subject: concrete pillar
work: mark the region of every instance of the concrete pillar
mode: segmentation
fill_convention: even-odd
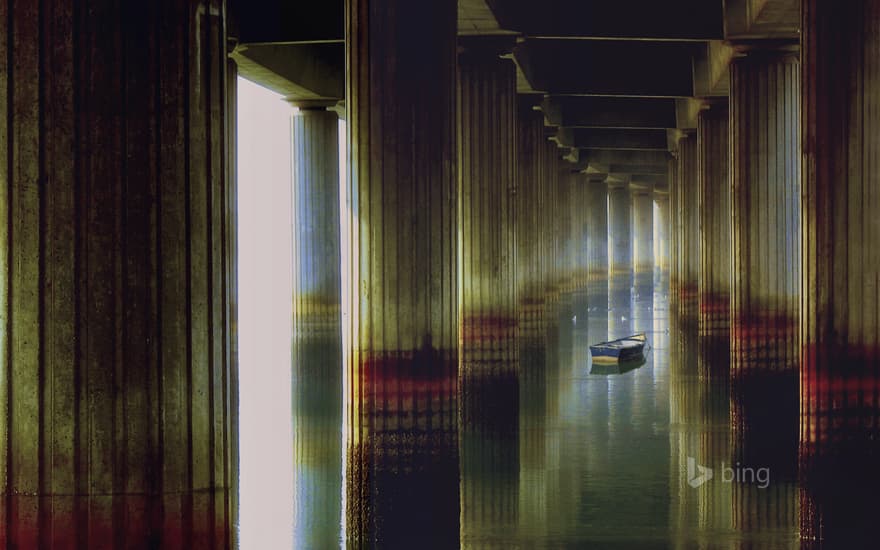
[[[677,320],[678,300],[680,285],[680,271],[679,267],[680,255],[680,184],[678,180],[678,161],[675,157],[669,159],[668,164],[669,200],[669,206],[667,224],[669,238],[668,241],[669,285],[668,300],[670,316],[669,317],[671,326]]]
[[[653,297],[654,278],[654,205],[653,190],[641,190],[632,192],[633,267],[634,271],[634,295],[638,298],[648,299]]]
[[[544,145],[545,151],[545,159],[542,185],[544,201],[539,212],[541,222],[539,228],[543,236],[544,247],[541,251],[543,270],[543,280],[546,298],[554,303],[562,289],[561,266],[561,245],[560,200],[559,155],[558,148],[555,142],[545,139]]]
[[[772,466],[775,479],[792,478],[796,475],[797,423],[797,341],[799,262],[799,213],[798,60],[796,51],[782,50],[753,50],[734,59],[731,64],[730,125],[732,239],[731,334],[731,393],[734,452],[736,459],[748,467]]]
[[[461,404],[460,419],[462,538],[477,537],[489,525],[515,527],[517,518],[518,486],[519,355],[516,343],[517,274],[516,269],[516,188],[517,150],[516,118],[517,110],[515,65],[511,60],[498,57],[509,44],[471,39],[461,43],[466,50],[459,55],[459,181],[461,244],[461,322],[459,384]]]
[[[292,211],[293,278],[292,406],[293,410],[295,500],[294,505],[294,536],[298,546],[311,547],[325,546],[338,540],[342,482],[342,450],[340,437],[328,437],[327,433],[338,433],[342,425],[342,345],[338,117],[330,103],[293,103],[299,110],[292,116],[293,170]]]
[[[608,198],[608,220],[609,242],[608,254],[609,270],[609,302],[611,308],[629,308],[633,278],[632,227],[631,223],[632,209],[632,200],[627,182],[617,182],[609,177]]]
[[[698,291],[699,299],[699,334],[729,343],[730,265],[730,202],[728,138],[728,110],[726,104],[719,104],[699,113],[697,131],[699,175],[700,257],[700,266]]]
[[[873,0],[838,3],[822,0],[802,1],[802,56],[803,154],[801,319],[800,444],[803,493],[801,520],[802,538],[835,547],[856,547],[876,538],[880,479],[876,467],[880,453],[880,334],[877,313],[880,302],[880,252],[876,249],[880,230],[877,221],[880,192],[880,2]]]
[[[680,321],[687,324],[696,323],[698,316],[698,284],[700,276],[700,245],[699,182],[697,140],[696,133],[690,133],[680,139],[676,170],[677,182],[677,210],[674,214],[677,218],[678,285],[677,312]]]
[[[225,20],[222,10],[208,2],[127,4],[96,2],[87,9],[62,2],[2,2],[0,17],[0,145],[5,153],[0,164],[0,312],[0,372],[0,548],[99,547],[229,548],[236,523],[237,445],[236,318],[235,175],[226,159],[230,155]]]
[[[460,135],[459,139],[461,227],[461,320],[461,340],[468,355],[461,358],[466,366],[475,361],[488,366],[500,361],[507,365],[515,365],[515,356],[510,355],[515,348],[516,316],[516,230],[515,226],[516,156],[516,97],[515,66],[511,60],[500,58],[497,46],[471,44],[459,59]]]
[[[349,408],[346,503],[347,536],[351,545],[409,546],[430,539],[438,548],[458,544],[459,522],[457,426],[458,302],[458,236],[456,156],[456,1],[448,0],[417,4],[406,0],[347,0],[347,106],[351,174],[349,194],[352,230],[352,350],[347,400]]]
[[[609,257],[608,240],[609,225],[608,220],[608,185],[603,176],[588,176],[585,185],[587,189],[587,252],[589,267],[588,304],[591,310],[606,311],[608,306]]]
[[[656,205],[654,223],[654,230],[655,264],[654,268],[655,276],[655,283],[662,289],[668,290],[669,278],[670,236],[669,230],[670,206],[670,196],[668,192],[664,193],[660,193],[655,190],[654,197],[654,201]]]
[[[543,251],[541,210],[545,200],[542,188],[545,155],[543,115],[533,109],[534,100],[527,96],[519,96],[517,116],[517,161],[516,222],[517,264],[517,281],[519,306],[518,331],[524,335],[539,335],[544,304],[543,273],[542,269]]]
[[[797,339],[799,264],[799,212],[798,62],[797,53],[789,51],[755,51],[734,59],[731,65],[730,121],[732,180],[731,185],[733,272],[732,296],[733,354],[732,366],[735,376],[753,368],[777,372],[795,372],[797,364]]]
[[[581,173],[573,173],[572,178],[572,228],[573,250],[575,270],[575,290],[585,292],[589,281],[589,221],[590,195],[589,178]]]
[[[558,277],[560,281],[560,291],[568,293],[575,289],[575,257],[573,231],[573,224],[574,214],[573,207],[575,174],[573,173],[571,164],[567,161],[561,159],[557,161],[558,171],[558,185],[557,214],[555,218],[557,225]]]

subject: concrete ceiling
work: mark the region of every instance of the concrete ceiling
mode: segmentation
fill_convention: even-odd
[[[544,112],[546,123],[559,129],[546,132],[565,148],[577,168],[593,173],[617,173],[665,179],[670,149],[674,150],[679,129],[693,128],[703,102],[724,100],[729,90],[728,65],[738,43],[765,39],[794,40],[798,35],[800,0],[458,0],[459,35],[511,35],[517,40],[512,54],[518,68],[517,90]],[[241,74],[294,99],[332,99],[344,96],[344,0],[325,0],[305,3],[282,0],[229,0],[230,33],[239,40],[234,53]]]

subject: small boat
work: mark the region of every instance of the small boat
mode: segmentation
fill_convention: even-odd
[[[614,340],[592,345],[590,347],[593,364],[604,364],[637,363],[644,358],[644,350],[646,342],[646,333],[637,334]]]

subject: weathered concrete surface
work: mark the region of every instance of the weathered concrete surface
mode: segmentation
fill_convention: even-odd
[[[649,297],[653,294],[654,278],[654,205],[653,191],[632,191],[632,224],[634,284],[634,296],[639,297]]]
[[[334,543],[339,537],[340,498],[342,487],[342,450],[340,437],[325,437],[328,432],[338,432],[342,425],[342,386],[341,247],[339,216],[339,179],[338,114],[328,110],[329,105],[299,104],[299,111],[292,116],[293,170],[293,210],[292,214],[293,274],[292,410],[294,433],[294,535],[298,546],[319,547]]]
[[[699,180],[697,138],[696,133],[690,133],[679,140],[678,164],[676,171],[677,178],[676,195],[676,210],[677,221],[676,225],[677,235],[678,272],[677,313],[683,323],[696,323],[698,318],[698,290],[700,271]]]
[[[880,481],[877,470],[880,423],[880,340],[877,313],[880,300],[877,209],[880,204],[880,55],[880,2],[869,0],[840,3],[821,0],[803,0],[802,60],[803,150],[801,319],[800,424],[802,491],[801,538],[817,547],[856,547],[876,538]]]
[[[633,282],[632,202],[631,194],[626,183],[609,183],[608,191],[609,271],[609,302],[613,304],[629,304]]]
[[[0,146],[5,153],[0,165],[1,309],[0,459],[0,548],[232,548],[236,513],[237,453],[235,174],[227,160],[233,134],[234,74],[227,74],[224,2],[193,1],[137,5],[100,1],[83,8],[69,1],[0,3]]]
[[[609,264],[608,233],[609,229],[608,208],[608,186],[604,177],[588,176],[586,181],[588,206],[587,219],[587,251],[589,267],[588,299],[590,308],[607,309],[608,305]]]
[[[501,359],[508,365],[515,359],[516,315],[516,229],[515,225],[516,173],[516,76],[513,62],[499,57],[500,52],[491,44],[467,43],[466,51],[459,56],[459,131],[461,255],[461,337],[463,364],[470,365],[475,362],[488,366]]]
[[[731,95],[730,104],[731,146],[732,272],[732,368],[735,375],[744,374],[751,370],[796,373],[798,357],[797,336],[800,226],[798,201],[800,186],[798,123],[798,60],[796,51],[757,51],[735,59],[731,66]]]
[[[728,137],[728,110],[726,104],[717,104],[699,114],[697,134],[700,178],[699,194],[700,238],[699,311],[699,327],[701,335],[715,337],[724,342],[729,342],[730,279],[730,201]]]
[[[654,240],[655,252],[655,283],[662,287],[668,288],[669,283],[670,245],[669,219],[670,219],[670,197],[669,193],[657,193],[655,190],[654,199],[656,205],[654,225],[655,236]]]
[[[532,108],[535,103],[530,97],[518,96],[517,131],[517,180],[516,203],[517,279],[519,308],[518,330],[522,334],[539,335],[545,297],[543,283],[542,263],[545,252],[541,228],[543,221],[541,208],[545,200],[542,191],[542,182],[544,178],[547,148],[545,144],[543,116]]]
[[[458,226],[456,180],[456,1],[446,0],[425,4],[399,0],[347,0],[347,60],[349,76],[346,100],[350,149],[352,242],[353,350],[349,360],[349,411],[346,517],[348,542],[355,545],[407,546],[429,540],[437,547],[449,547],[459,538],[459,506],[458,471],[456,386],[458,358]],[[433,495],[426,507],[425,494]]]

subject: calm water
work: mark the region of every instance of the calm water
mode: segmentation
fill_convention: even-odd
[[[731,420],[744,406],[731,397],[727,374],[726,352],[700,342],[696,334],[670,321],[666,295],[646,292],[641,296],[606,299],[589,299],[585,295],[567,296],[553,309],[556,320],[541,337],[522,341],[520,351],[519,404],[500,403],[498,418],[489,418],[480,430],[461,429],[459,433],[460,501],[458,528],[462,548],[798,548],[798,507],[795,469],[796,449],[759,428],[737,429]],[[294,535],[300,547],[332,547],[347,538],[340,514],[341,479],[335,475],[332,468],[297,465],[297,515]],[[589,343],[646,331],[652,348],[643,366],[621,374],[590,374]],[[708,478],[701,466],[712,468],[712,479]],[[332,433],[332,424],[320,426]]]

